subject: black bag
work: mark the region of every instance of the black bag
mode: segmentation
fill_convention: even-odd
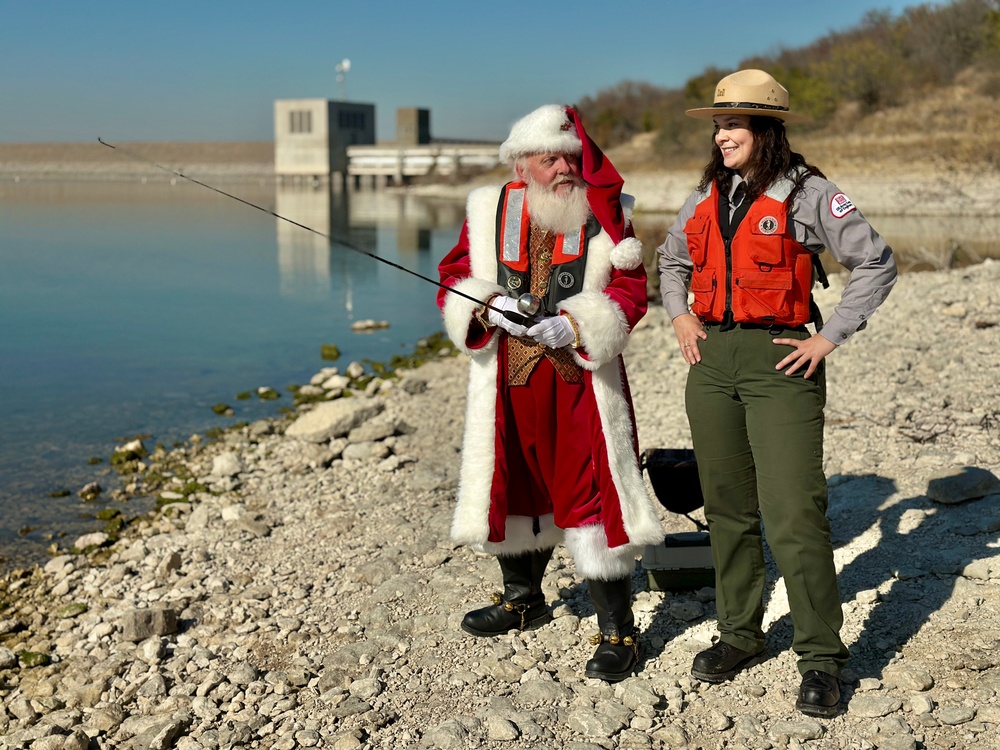
[[[704,502],[700,484],[694,451],[690,449],[655,448],[642,451],[640,466],[646,470],[655,495],[662,506],[669,511],[687,516],[699,529],[707,530],[704,523],[692,518],[688,514],[702,507]]]

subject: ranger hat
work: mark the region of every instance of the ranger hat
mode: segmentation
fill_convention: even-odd
[[[756,69],[745,69],[733,73],[721,79],[716,87],[713,106],[687,110],[686,114],[694,118],[709,119],[720,114],[735,114],[773,117],[786,122],[799,122],[809,120],[806,116],[790,111],[788,91],[769,74],[764,71]]]

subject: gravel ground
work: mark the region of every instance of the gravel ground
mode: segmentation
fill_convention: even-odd
[[[69,543],[43,568],[15,572],[0,581],[0,748],[424,748],[493,750],[536,747],[578,750],[681,748],[1000,748],[1000,552],[1000,382],[1000,262],[965,269],[904,275],[870,326],[830,357],[826,469],[831,489],[831,518],[851,657],[840,715],[827,721],[804,717],[793,709],[798,682],[783,584],[772,567],[766,605],[767,659],[726,684],[708,687],[687,675],[691,659],[714,635],[714,590],[654,591],[639,560],[634,575],[636,612],[646,656],[639,673],[616,686],[582,678],[596,622],[587,592],[564,549],[557,550],[543,585],[556,619],[538,630],[487,639],[469,637],[457,627],[465,610],[482,605],[499,583],[494,559],[450,544],[448,532],[459,463],[466,362],[445,352],[394,380],[358,380],[359,367],[320,372],[302,393],[321,400],[297,414],[232,430],[221,438],[138,459],[132,491],[155,490],[170,505],[129,525],[118,540],[101,533]],[[637,329],[626,353],[643,447],[688,447],[689,435],[682,404],[685,370],[663,310],[654,307]],[[689,520],[662,510],[663,523],[670,533],[694,529]],[[836,276],[818,301],[829,312],[844,280]],[[345,387],[359,389],[353,398],[327,399]]]

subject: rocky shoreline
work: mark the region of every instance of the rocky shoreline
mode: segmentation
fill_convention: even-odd
[[[792,709],[798,678],[789,648],[791,629],[781,581],[772,568],[766,618],[768,659],[723,686],[705,686],[687,675],[692,654],[709,643],[714,631],[714,590],[655,591],[637,561],[635,607],[646,657],[639,674],[615,686],[581,677],[596,623],[587,593],[564,550],[558,549],[543,584],[556,619],[539,630],[490,639],[468,637],[457,626],[465,610],[482,604],[499,583],[494,560],[448,541],[460,446],[467,363],[445,347],[428,362],[385,379],[351,368],[322,371],[302,390],[298,413],[229,430],[220,439],[132,458],[165,504],[113,537],[84,537],[39,568],[11,573],[0,581],[0,748],[277,748],[570,748],[574,750],[684,748],[961,748],[1000,747],[1000,381],[1000,262],[956,270],[904,275],[868,328],[830,357],[826,469],[831,489],[830,513],[852,660],[844,682],[843,712],[831,721],[806,718]],[[634,334],[626,354],[643,448],[690,446],[682,399],[685,370],[663,310],[654,306]],[[829,312],[844,280],[835,276],[818,301]],[[689,520],[662,511],[669,532],[692,531]]]

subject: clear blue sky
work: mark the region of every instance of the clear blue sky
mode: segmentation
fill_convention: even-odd
[[[397,106],[429,107],[433,136],[502,139],[515,118],[546,102],[570,103],[626,80],[639,80],[674,89],[710,65],[733,70],[747,57],[802,46],[829,33],[854,27],[869,10],[899,11],[920,4],[906,0],[849,0],[798,2],[783,0],[635,0],[621,3],[580,0],[573,2],[454,0],[263,1],[259,0],[107,0],[97,3],[74,0],[0,0],[0,142],[90,141],[100,136],[113,141],[271,140],[274,99],[303,97],[342,98],[335,65],[346,57],[352,64],[345,81],[346,99],[376,104],[379,139],[393,139]]]

